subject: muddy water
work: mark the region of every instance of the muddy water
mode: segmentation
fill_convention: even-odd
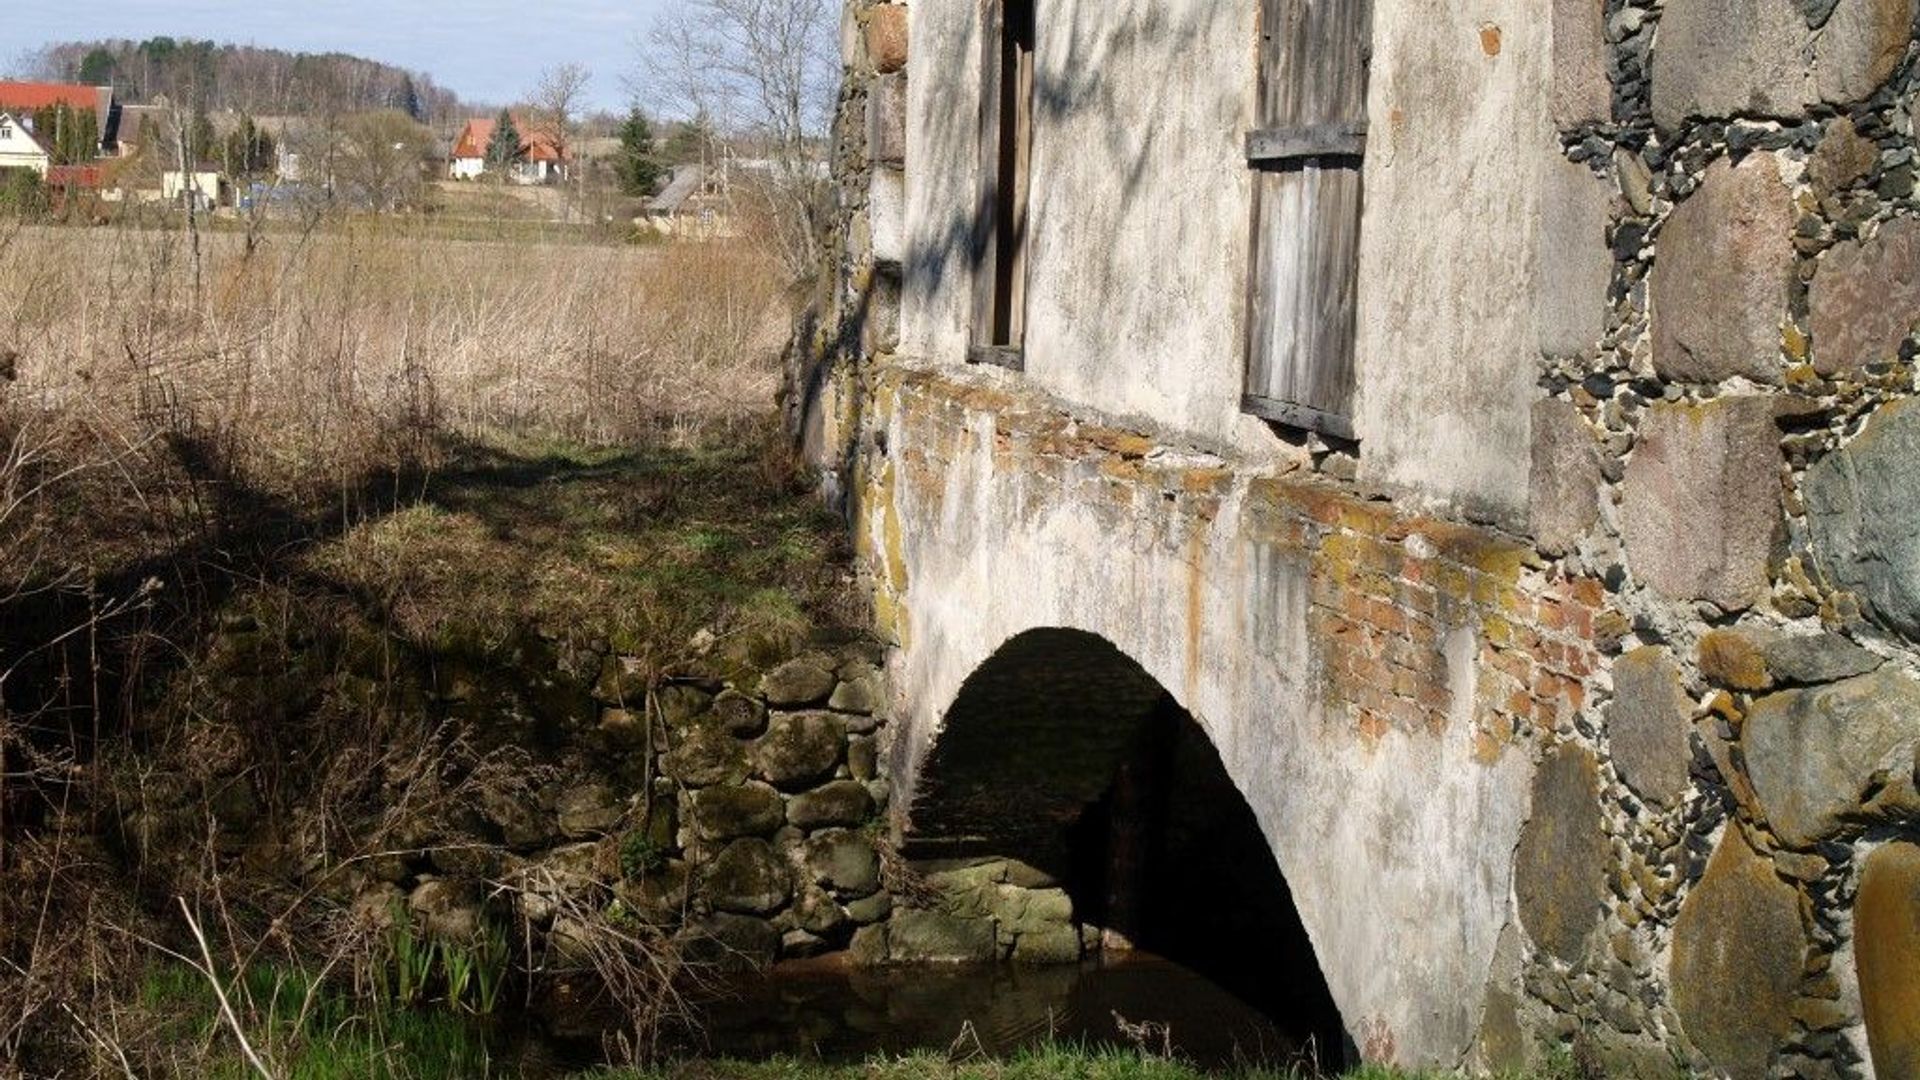
[[[675,1057],[704,1056],[756,1060],[782,1055],[840,1063],[915,1050],[1001,1055],[1049,1040],[1165,1050],[1201,1065],[1286,1064],[1298,1059],[1300,1049],[1269,1019],[1190,970],[1152,955],[1139,955],[1076,967],[1033,969],[998,966],[852,970],[836,964],[792,964],[734,982],[700,1001],[700,1032],[679,1032],[669,1041]]]

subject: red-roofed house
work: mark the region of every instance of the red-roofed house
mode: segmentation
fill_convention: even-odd
[[[76,111],[92,111],[97,123],[101,149],[106,150],[117,147],[120,113],[111,87],[74,84],[0,81],[0,110],[13,115],[18,121],[26,122],[35,112],[52,107],[64,105]]]
[[[563,148],[545,127],[516,112],[512,117],[515,130],[519,137],[519,149],[508,172],[508,179],[516,183],[531,184],[544,183],[566,178],[572,159],[571,152]],[[466,123],[454,144],[450,174],[456,180],[475,179],[487,173],[487,150],[492,140],[497,122],[490,118],[474,118]]]

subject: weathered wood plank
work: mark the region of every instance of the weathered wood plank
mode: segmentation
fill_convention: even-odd
[[[1248,134],[1248,155],[1256,169],[1246,402],[1247,411],[1279,422],[1353,439],[1354,350],[1362,185],[1359,159],[1365,150],[1365,98],[1371,27],[1371,0],[1263,0],[1259,130]]]
[[[1371,28],[1371,0],[1262,0],[1262,81],[1259,126],[1263,128],[1292,128],[1342,121],[1365,121],[1365,104]]]
[[[1366,126],[1364,122],[1356,123],[1343,121],[1289,129],[1260,129],[1248,132],[1246,138],[1246,156],[1250,162],[1276,162],[1308,157],[1342,156],[1357,157],[1364,155],[1366,143]]]
[[[1005,11],[1002,0],[981,0],[981,74],[978,127],[978,192],[974,213],[972,243],[972,334],[975,344],[994,345],[992,330],[995,315],[999,257],[997,209],[1001,177],[1002,56],[1005,33]]]
[[[1309,161],[1257,173],[1259,219],[1256,228],[1256,274],[1259,285],[1247,393],[1336,415],[1350,415],[1353,390],[1353,350],[1361,188],[1360,172],[1356,167]]]
[[[1345,416],[1328,413],[1308,407],[1248,394],[1242,400],[1242,412],[1291,427],[1318,431],[1337,439],[1352,440],[1356,437],[1351,421]]]
[[[972,340],[975,346],[999,350],[990,355],[1019,360],[1026,304],[1029,171],[1031,153],[1034,64],[1034,29],[1032,0],[982,0],[983,40],[978,162],[979,188],[974,229]]]

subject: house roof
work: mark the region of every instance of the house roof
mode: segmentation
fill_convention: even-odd
[[[65,166],[53,166],[48,169],[45,181],[49,187],[68,187],[86,190],[99,190],[103,185],[106,170],[96,165],[67,165]]]
[[[702,190],[707,172],[704,166],[696,164],[683,164],[673,169],[668,183],[662,191],[648,202],[647,207],[650,212],[670,214],[677,213],[686,202]]]
[[[516,112],[510,115],[516,132],[519,136],[521,156],[528,160],[555,162],[572,157],[571,150],[563,154],[551,134],[541,125],[530,122],[522,113]],[[467,121],[454,145],[452,158],[484,158],[493,136],[497,121],[491,118],[474,118]]]
[[[118,131],[118,141],[127,145],[137,145],[145,121],[151,119],[163,129],[169,122],[169,110],[166,106],[150,105],[127,105],[122,107],[122,116]]]
[[[91,109],[103,117],[109,110],[112,97],[112,88],[70,84],[0,81],[0,109],[32,111],[63,103],[75,109]]]
[[[22,121],[16,110],[8,108],[0,107],[0,119],[4,119],[13,129],[17,134],[31,144],[44,155],[50,153],[44,142],[33,132],[30,126]]]

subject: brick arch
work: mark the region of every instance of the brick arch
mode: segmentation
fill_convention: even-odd
[[[1013,858],[1064,884],[1078,917],[1118,941],[1169,957],[1205,974],[1245,999],[1333,1066],[1350,1041],[1274,848],[1209,734],[1147,669],[1103,636],[1065,626],[1022,631],[1005,641],[962,682],[920,764],[902,822],[907,853],[923,859]]]

